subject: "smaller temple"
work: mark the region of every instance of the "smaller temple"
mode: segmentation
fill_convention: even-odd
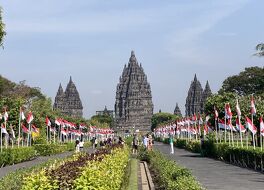
[[[114,111],[112,110],[108,110],[106,106],[105,105],[105,109],[101,111],[96,111],[96,115],[105,115],[109,116],[114,117]]]
[[[185,115],[188,116],[192,116],[193,114],[204,113],[206,100],[208,97],[212,95],[211,89],[210,88],[208,80],[205,87],[205,89],[204,91],[200,82],[197,78],[196,74],[195,73],[194,79],[191,83],[190,87],[188,91],[188,95],[186,99],[185,110]]]
[[[62,113],[69,116],[74,117],[82,117],[83,115],[83,111],[82,113],[83,108],[81,100],[79,94],[75,85],[73,82],[71,77],[70,76],[70,80],[66,88],[65,93],[60,83],[59,87],[55,100],[53,107],[54,110],[58,110]]]
[[[176,115],[182,117],[181,111],[178,105],[178,103],[176,103],[176,106],[174,110],[174,115]]]

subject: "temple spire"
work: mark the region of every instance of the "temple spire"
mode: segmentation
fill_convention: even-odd
[[[176,106],[174,110],[174,115],[178,115],[178,116],[182,117],[181,111],[178,105],[178,103],[176,103]]]

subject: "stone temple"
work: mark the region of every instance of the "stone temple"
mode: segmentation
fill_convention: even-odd
[[[116,95],[115,110],[116,124],[117,130],[121,131],[125,131],[127,130],[131,131],[139,129],[139,131],[150,131],[151,127],[151,118],[153,114],[153,105],[152,101],[151,88],[149,83],[148,83],[146,74],[145,74],[141,64],[139,64],[135,56],[134,50],[132,51],[127,67],[125,64],[122,75],[117,86]]]
[[[192,116],[193,114],[204,113],[205,103],[207,98],[212,95],[208,80],[206,83],[205,89],[204,91],[199,80],[197,80],[197,77],[195,73],[194,79],[191,84],[189,89],[187,99],[186,97],[185,111],[185,115],[188,116]]]
[[[176,106],[174,110],[174,115],[176,115],[182,117],[181,111],[178,105],[178,103],[176,103]]]
[[[83,116],[83,108],[81,100],[79,96],[79,94],[75,85],[73,82],[71,77],[70,76],[70,80],[66,88],[65,93],[60,83],[59,88],[57,94],[55,98],[55,102],[53,108],[54,110],[58,110],[62,112],[64,114],[68,116],[74,117],[78,117],[78,118]]]

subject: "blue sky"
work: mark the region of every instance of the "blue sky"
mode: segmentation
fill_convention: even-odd
[[[26,80],[27,84],[40,87],[45,94],[54,100],[60,81],[64,89],[71,75],[79,91],[84,107],[84,114],[87,118],[95,114],[95,111],[103,109],[105,105],[113,110],[115,99],[115,89],[124,66],[129,60],[131,49],[135,51],[138,61],[142,63],[151,85],[155,112],[160,110],[172,113],[177,101],[183,114],[188,89],[195,73],[203,86],[208,79],[213,92],[217,92],[223,81],[227,76],[239,73],[243,68],[256,65],[263,66],[264,59],[252,56],[256,44],[264,40],[264,26],[262,22],[264,1],[256,0],[184,0],[150,1],[114,0],[110,1],[102,0],[37,0],[14,0],[10,1],[0,0],[0,5],[3,9],[3,18],[6,25],[7,34],[4,44],[5,48],[0,51],[0,74],[16,82]]]

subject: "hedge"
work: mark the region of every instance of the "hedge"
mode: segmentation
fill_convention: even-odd
[[[38,155],[45,156],[47,156],[60,153],[67,151],[73,151],[74,149],[74,143],[67,143],[65,144],[37,144],[33,145],[34,149],[36,150]]]
[[[236,165],[252,169],[259,171],[264,171],[264,151],[261,151],[259,147],[258,147],[254,150],[251,146],[247,149],[246,147],[233,147],[228,145],[230,144],[226,143],[217,143],[210,139],[205,140],[204,143],[204,148],[202,151],[201,148],[200,141],[188,141],[181,139],[175,139],[174,144],[177,147],[186,149],[192,152],[198,153],[202,153],[202,155],[208,157],[220,160]],[[168,144],[168,139],[162,139],[158,138],[155,140],[163,142]]]
[[[29,160],[33,159],[36,155],[36,152],[34,148],[32,147],[14,147],[16,148],[11,148],[3,149],[3,152],[0,152],[0,164],[1,168],[3,166],[10,165],[18,163]]]
[[[155,184],[155,188],[161,190],[201,190],[202,188],[200,184],[194,178],[189,170],[180,166],[175,162],[169,159],[159,152],[157,151],[152,151],[148,152],[146,151],[142,151],[141,150],[140,155],[141,160],[147,161],[149,164],[150,170],[152,174],[153,180]]]

